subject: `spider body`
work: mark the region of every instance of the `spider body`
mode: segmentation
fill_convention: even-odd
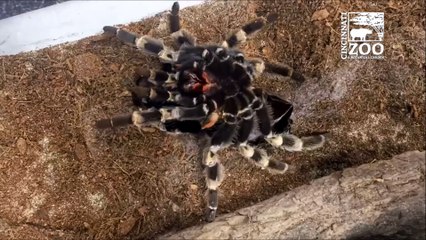
[[[274,14],[260,18],[231,33],[227,39],[220,44],[196,45],[196,39],[187,31],[180,28],[179,5],[174,2],[170,16],[170,30],[177,46],[176,50],[167,47],[159,40],[146,36],[138,36],[124,30],[109,26],[104,27],[105,32],[111,33],[123,42],[135,46],[146,53],[157,57],[161,63],[161,70],[142,69],[138,73],[134,86],[129,89],[134,105],[140,108],[131,114],[100,120],[96,124],[98,128],[106,128],[132,124],[138,126],[151,125],[167,132],[196,134],[206,139],[202,157],[206,172],[206,180],[208,191],[208,204],[207,221],[213,221],[218,207],[218,188],[223,180],[223,167],[218,158],[217,151],[232,146],[237,148],[242,155],[259,166],[276,173],[284,173],[288,168],[287,164],[270,158],[263,149],[256,147],[260,141],[265,141],[274,146],[289,151],[298,151],[315,149],[322,146],[325,140],[323,135],[308,136],[300,138],[290,133],[292,104],[277,96],[269,94],[262,89],[253,87],[254,80],[265,71],[290,77],[296,81],[302,82],[304,77],[286,65],[266,62],[260,59],[250,59],[245,57],[244,53],[235,48],[278,17]]]

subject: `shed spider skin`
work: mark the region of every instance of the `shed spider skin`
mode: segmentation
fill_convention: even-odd
[[[304,76],[285,64],[268,62],[258,58],[250,59],[237,47],[253,36],[263,28],[277,20],[278,14],[272,14],[259,18],[230,33],[221,44],[198,45],[194,36],[188,31],[180,27],[179,4],[174,2],[169,17],[169,25],[171,34],[177,48],[167,47],[162,41],[146,35],[140,36],[122,29],[111,26],[105,26],[104,31],[115,36],[121,41],[159,59],[161,66],[158,70],[143,68],[139,70],[133,86],[129,88],[133,103],[137,109],[131,113],[97,121],[95,125],[101,129],[132,125],[139,127],[152,126],[169,133],[181,133],[194,134],[207,140],[202,149],[202,162],[205,167],[207,192],[207,206],[206,221],[214,221],[218,207],[218,189],[224,179],[224,168],[218,157],[218,152],[229,147],[237,148],[242,156],[256,165],[273,173],[285,173],[289,167],[286,163],[270,158],[264,150],[258,147],[258,143],[264,141],[275,147],[291,152],[317,149],[325,144],[325,136],[321,134],[303,137],[298,137],[291,132],[293,106],[290,102],[253,86],[253,82],[265,72],[285,76],[301,83],[305,80]]]

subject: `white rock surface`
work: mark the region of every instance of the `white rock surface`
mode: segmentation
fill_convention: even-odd
[[[103,26],[107,25],[126,24],[131,22],[140,20],[171,8],[173,1],[69,1],[0,20],[0,55],[10,55],[22,52],[31,51],[67,42],[74,41],[96,34],[101,33]],[[179,1],[181,9],[190,6],[197,5],[204,1]]]

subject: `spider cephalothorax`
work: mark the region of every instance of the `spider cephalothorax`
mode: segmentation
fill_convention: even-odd
[[[212,45],[196,45],[196,39],[187,31],[180,28],[179,11],[179,4],[174,2],[170,16],[170,29],[177,46],[176,50],[166,47],[162,41],[146,36],[139,36],[115,27],[106,26],[104,30],[117,36],[121,41],[133,45],[147,53],[158,57],[161,63],[161,70],[140,69],[134,86],[129,88],[134,104],[139,108],[131,114],[101,120],[96,123],[98,128],[105,128],[133,124],[139,127],[146,125],[154,126],[166,132],[180,132],[196,134],[208,140],[203,149],[203,163],[206,168],[206,174],[208,193],[208,209],[207,220],[212,221],[215,217],[218,204],[217,189],[223,180],[223,167],[217,156],[218,151],[230,146],[235,146],[245,158],[252,160],[255,164],[272,172],[283,173],[288,169],[288,165],[280,161],[270,159],[264,150],[256,147],[259,141],[265,141],[274,146],[290,151],[298,151],[315,149],[323,145],[325,138],[322,134],[300,138],[290,133],[291,117],[293,109],[292,104],[259,88],[253,87],[253,81],[265,71],[290,77],[294,80],[302,82],[305,77],[283,64],[265,62],[260,59],[248,59],[236,47],[262,28],[276,19],[278,15],[272,14],[265,18],[261,17],[245,25],[240,29],[231,33],[222,44]]]

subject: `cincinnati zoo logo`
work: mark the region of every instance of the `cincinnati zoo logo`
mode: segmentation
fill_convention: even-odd
[[[349,12],[345,13],[341,13],[341,59],[384,59],[384,47],[383,43],[384,33],[384,12]]]

